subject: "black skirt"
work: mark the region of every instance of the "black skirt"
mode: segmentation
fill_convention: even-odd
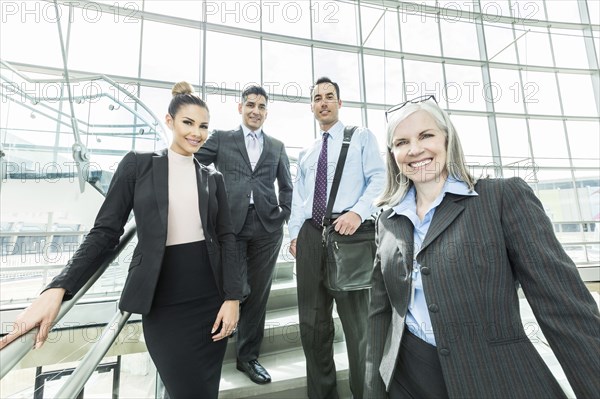
[[[219,294],[210,264],[206,245],[204,241],[200,241],[166,247],[162,268],[151,311],[142,317],[145,340],[149,353],[168,392],[171,399],[198,398],[217,398],[222,364],[226,348],[227,338],[213,343],[211,329],[223,301]]]

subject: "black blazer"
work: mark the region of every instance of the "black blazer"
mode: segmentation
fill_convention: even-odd
[[[120,163],[112,180],[106,197],[97,215],[94,226],[69,262],[59,275],[46,288],[66,288],[65,300],[70,299],[88,280],[98,268],[101,255],[116,246],[132,209],[137,226],[138,243],[134,251],[119,305],[119,309],[134,313],[147,314],[150,310],[161,268],[167,234],[168,202],[168,167],[167,148],[153,153],[128,153]],[[212,268],[222,300],[242,300],[240,268],[235,264],[235,241],[223,178],[219,172],[196,163],[200,215]]]
[[[251,166],[246,147],[242,127],[236,130],[226,131],[214,131],[196,154],[196,158],[205,165],[213,164],[223,174],[231,208],[231,213],[235,234],[240,232],[246,219],[251,191],[253,195],[254,205],[260,221],[268,232],[273,232],[281,227],[289,218],[291,212],[292,194],[293,187],[291,179],[289,163],[284,144],[280,141],[263,133],[263,149],[259,159],[253,171]],[[275,191],[275,181],[277,181],[279,196]]]

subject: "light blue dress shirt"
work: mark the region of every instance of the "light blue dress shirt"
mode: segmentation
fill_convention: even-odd
[[[396,215],[403,215],[409,218],[413,224],[414,230],[413,268],[412,277],[412,290],[405,322],[410,332],[432,345],[436,347],[436,343],[423,287],[420,270],[421,266],[416,259],[429,228],[437,206],[441,203],[446,193],[468,196],[477,196],[478,194],[474,191],[469,191],[468,185],[462,181],[457,180],[449,177],[446,182],[441,192],[432,204],[422,220],[418,217],[416,207],[416,193],[414,185],[409,191],[404,198],[399,204],[392,208],[394,212],[390,214],[390,217]]]
[[[376,211],[373,201],[383,192],[385,176],[385,168],[375,135],[369,130],[365,128],[358,128],[354,133],[348,152],[339,188],[333,209],[333,213],[341,213],[345,211],[352,211],[358,214],[364,220]],[[311,146],[302,151],[299,156],[293,194],[292,211],[288,225],[289,229],[290,239],[296,239],[304,221],[311,218],[316,174],[318,160],[322,145],[322,138],[323,130],[318,138]],[[327,172],[328,180],[328,199],[342,145],[344,132],[344,126],[339,120],[329,131],[327,154],[328,164]]]

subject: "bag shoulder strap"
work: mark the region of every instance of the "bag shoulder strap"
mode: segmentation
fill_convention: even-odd
[[[332,184],[330,195],[327,203],[327,207],[325,215],[325,219],[331,219],[332,212],[335,201],[339,187],[344,166],[348,151],[349,146],[353,135],[357,128],[356,126],[346,126],[344,129],[344,135],[343,142],[341,150],[336,167],[336,169]]]

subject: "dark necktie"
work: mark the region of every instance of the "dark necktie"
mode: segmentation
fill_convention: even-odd
[[[322,138],[322,147],[319,156],[315,181],[315,184],[312,213],[312,224],[321,229],[323,218],[325,215],[327,203],[327,152],[328,132],[324,132]]]

